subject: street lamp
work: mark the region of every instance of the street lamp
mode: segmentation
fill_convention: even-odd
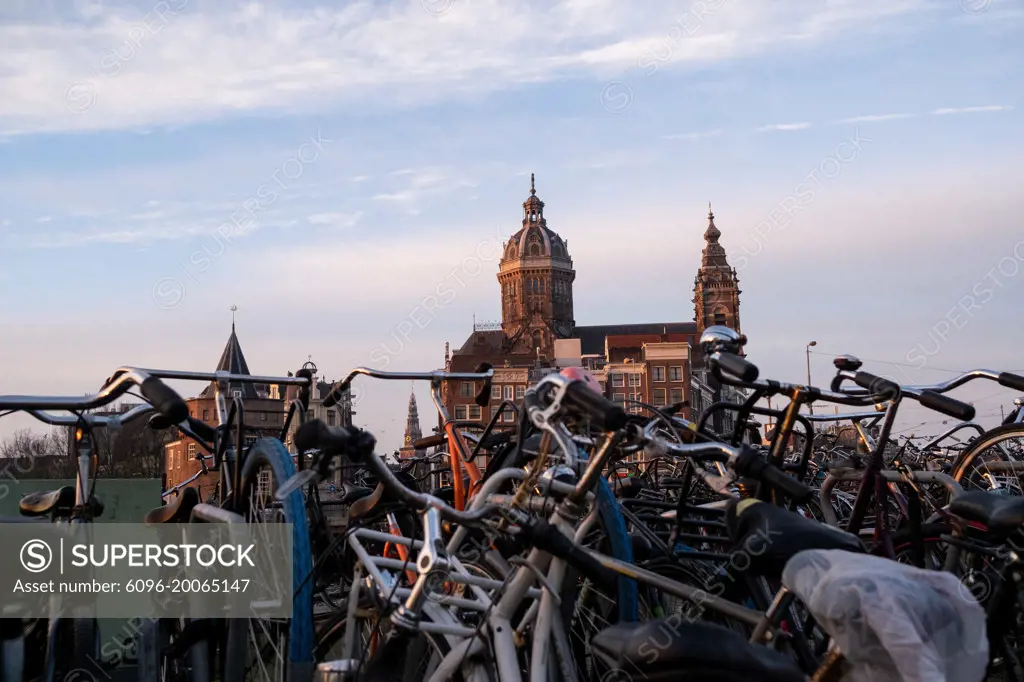
[[[812,341],[807,343],[805,348],[806,354],[807,376],[807,384],[809,388],[811,385],[810,354],[810,348],[817,345],[816,341]],[[809,403],[809,411],[812,416],[813,414],[813,403]]]

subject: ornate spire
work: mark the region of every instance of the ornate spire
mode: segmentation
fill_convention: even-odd
[[[413,443],[423,437],[420,425],[417,406],[414,391],[411,391],[408,409],[407,424],[405,432],[404,443],[405,447],[412,447]]]
[[[714,215],[709,201],[708,225],[704,234],[704,238],[706,243],[705,247],[702,251],[702,267],[724,267],[728,268],[728,264],[724,248],[718,243],[722,233],[715,224],[714,219]]]
[[[543,215],[544,202],[539,199],[536,195],[535,182],[535,175],[531,173],[531,178],[530,195],[523,204],[524,212],[524,218],[523,222],[524,226],[539,223],[544,226],[545,222]]]
[[[708,226],[704,234],[705,242],[718,244],[717,243],[721,235],[720,231],[714,223],[714,214],[711,208],[711,202],[709,202]]]

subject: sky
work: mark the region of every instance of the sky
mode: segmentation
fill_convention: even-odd
[[[1024,371],[1021,352],[1024,243],[1021,145],[1024,8],[1015,0],[520,0],[416,0],[316,4],[305,2],[6,0],[0,11],[0,354],[0,394],[78,394],[96,390],[118,365],[212,371],[229,333],[234,305],[241,344],[254,374],[284,374],[311,358],[330,380],[357,366],[424,371],[442,366],[445,341],[460,346],[477,321],[500,318],[497,259],[501,243],[518,229],[532,171],[550,227],[566,238],[577,274],[574,305],[577,324],[688,321],[709,201],[741,284],[741,325],[763,377],[805,381],[808,341],[813,383],[828,384],[833,356],[846,352],[865,358],[865,368],[907,383],[934,383],[975,367]],[[357,406],[357,423],[372,430],[387,451],[401,444],[410,385],[366,381]],[[1014,393],[983,382],[953,394],[975,402],[982,424],[993,424]],[[943,416],[907,407],[899,429],[920,434],[940,431]],[[441,287],[457,291],[451,301],[424,316],[421,303]],[[427,388],[415,389],[425,432],[435,423]],[[11,416],[0,421],[0,438],[31,421]],[[193,396],[201,387],[179,383],[181,393]]]

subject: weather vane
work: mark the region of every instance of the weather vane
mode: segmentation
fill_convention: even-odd
[[[238,309],[237,305],[232,304],[230,307],[230,311],[232,312],[232,324],[234,328],[235,322],[235,313],[236,313]]]

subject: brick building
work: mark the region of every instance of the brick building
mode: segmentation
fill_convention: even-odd
[[[718,323],[740,329],[738,278],[719,242],[721,234],[709,209],[700,266],[694,281],[692,322],[658,322],[643,324],[577,325],[573,313],[573,283],[576,275],[567,242],[548,226],[544,202],[538,199],[532,174],[530,193],[523,205],[522,226],[504,245],[497,276],[500,287],[502,318],[500,325],[474,325],[473,331],[461,346],[453,350],[446,344],[445,365],[450,371],[471,372],[483,361],[496,367],[491,399],[485,408],[473,403],[478,388],[473,382],[451,381],[445,387],[445,402],[454,419],[478,422],[484,427],[504,399],[520,400],[528,387],[545,374],[573,364],[592,370],[611,399],[637,411],[631,400],[661,406],[689,400],[693,415],[718,398],[736,402],[738,392],[720,389],[706,371],[697,339],[705,328]],[[732,428],[729,416],[717,420],[717,428]],[[511,421],[513,417],[503,416],[500,422]]]

